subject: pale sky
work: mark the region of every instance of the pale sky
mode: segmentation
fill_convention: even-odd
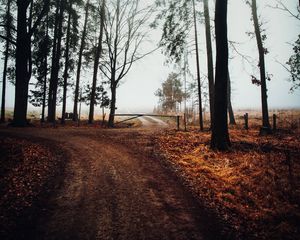
[[[273,75],[272,80],[267,82],[269,108],[300,108],[300,90],[295,91],[293,94],[289,93],[291,83],[287,81],[289,75],[283,67],[275,61],[285,63],[293,52],[290,43],[294,43],[300,31],[300,21],[295,20],[286,13],[266,7],[266,4],[272,4],[272,0],[258,0],[259,13],[262,17],[267,36],[266,46],[270,52],[266,57],[266,70]],[[159,88],[170,72],[174,71],[172,66],[167,67],[164,63],[166,59],[159,50],[136,63],[132,68],[117,91],[117,112],[151,112],[158,102],[158,98],[154,96],[154,92]],[[251,84],[251,79],[250,74],[255,74],[258,78],[258,68],[253,69],[247,62],[243,62],[241,58],[235,53],[230,51],[231,57],[234,57],[230,61],[230,69],[232,84],[232,102],[234,109],[251,108],[259,109],[261,105],[260,98],[260,88]],[[250,8],[243,1],[231,0],[228,7],[228,36],[230,40],[241,44],[236,45],[239,52],[250,56],[255,60],[258,56],[255,38],[251,39],[245,32],[253,32],[253,26],[250,20]],[[200,53],[200,64],[201,72],[206,73],[206,60],[204,28],[198,23],[200,43],[199,45]],[[160,38],[160,32],[154,29],[150,34],[153,43],[147,43],[147,48],[155,48]],[[8,109],[13,107],[14,91],[12,86],[8,84],[6,105]],[[286,0],[286,5],[295,11],[298,0]],[[70,90],[69,95],[67,112],[72,110],[72,95]],[[2,74],[3,62],[0,61],[0,75],[2,79]],[[84,73],[86,78],[90,77],[90,73]],[[213,20],[213,14],[211,10],[211,17]],[[190,65],[194,63],[191,58]],[[194,65],[190,69],[195,69]],[[34,108],[30,106],[31,111]],[[96,111],[100,110],[96,107]]]

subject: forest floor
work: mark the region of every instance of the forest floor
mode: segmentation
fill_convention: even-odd
[[[300,219],[299,201],[300,197],[300,138],[299,133],[279,132],[271,136],[259,137],[257,129],[248,131],[231,128],[232,150],[224,153],[214,152],[209,149],[210,132],[192,131],[185,132],[151,127],[142,128],[135,123],[138,128],[103,129],[98,126],[43,127],[35,127],[23,129],[0,128],[0,239],[7,239],[243,239],[299,239]]]

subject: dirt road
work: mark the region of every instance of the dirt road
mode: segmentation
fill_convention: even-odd
[[[28,129],[18,129],[0,130],[12,135],[29,138],[45,138],[60,146],[68,156],[62,187],[48,200],[49,212],[40,219],[35,238],[40,239],[170,239],[216,239],[212,224],[205,217],[202,210],[192,196],[172,174],[158,160],[154,153],[152,139],[153,133],[149,130],[106,130],[87,128],[80,128],[36,129],[30,128]]]

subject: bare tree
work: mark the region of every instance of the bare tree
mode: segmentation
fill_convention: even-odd
[[[107,53],[102,57],[104,58],[100,67],[101,71],[108,80],[110,84],[111,97],[110,112],[108,125],[113,128],[114,122],[114,116],[116,108],[116,90],[122,80],[132,67],[133,63],[149,54],[150,52],[140,54],[139,50],[147,35],[147,31],[143,28],[151,16],[152,8],[147,7],[143,8],[141,7],[140,0],[125,1],[117,0],[115,1],[111,0],[107,5],[107,14],[106,23],[104,27],[105,38],[104,42],[104,46]]]
[[[195,4],[195,0],[193,0],[193,11],[194,29],[195,36],[196,54],[196,58],[197,76],[198,91],[199,109],[199,116],[200,130],[202,131],[204,130],[203,121],[202,106],[201,87],[200,68],[199,52],[198,47],[198,33],[197,28],[196,13]]]
[[[259,55],[259,61],[260,79],[261,91],[262,113],[262,124],[261,133],[267,134],[266,133],[271,133],[271,129],[269,121],[268,105],[267,98],[266,74],[265,67],[265,59],[264,54],[265,56],[266,51],[263,45],[263,41],[261,31],[261,24],[259,23],[257,11],[257,7],[256,0],[252,0],[251,5],[249,1],[248,2],[251,6],[254,28],[257,44]]]
[[[212,44],[211,35],[210,16],[209,9],[208,0],[203,0],[204,6],[205,27],[206,35],[206,40],[207,60],[207,66],[208,74],[207,72],[208,77],[209,95],[210,111],[211,125],[211,127],[213,123],[214,107],[214,76],[213,59]]]

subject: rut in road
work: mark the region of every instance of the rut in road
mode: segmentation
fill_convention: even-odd
[[[43,137],[57,141],[67,153],[69,158],[66,166],[63,187],[49,200],[50,212],[41,219],[37,232],[36,239],[211,239],[213,234],[207,222],[201,220],[201,210],[191,196],[179,182],[154,158],[142,152],[131,150],[132,146],[122,144],[122,141],[127,142],[130,134],[116,131],[107,130],[105,135],[98,135],[96,130],[89,133],[85,131],[80,132],[73,130],[61,130],[46,130],[33,135],[29,130],[28,134],[37,137]],[[151,141],[146,136],[140,141]],[[117,144],[114,139],[120,139]],[[136,133],[135,137],[140,136]]]

